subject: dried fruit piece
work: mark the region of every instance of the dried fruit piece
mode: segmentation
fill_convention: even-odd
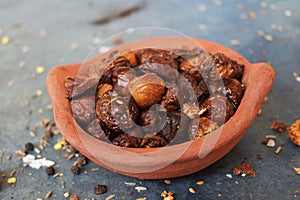
[[[34,144],[30,142],[29,142],[25,144],[25,150],[28,151],[33,151],[34,149]]]
[[[149,73],[142,76],[138,77],[131,81],[128,85],[128,89],[134,99],[139,107],[142,109],[146,109],[160,101],[162,97],[165,92],[165,81],[156,75],[151,73]]]
[[[132,51],[125,51],[127,52],[123,52],[122,55],[123,56],[128,60],[132,68],[133,67],[137,66],[137,64],[138,64],[135,53]]]
[[[98,195],[103,194],[107,192],[107,186],[106,185],[96,184],[94,187],[94,194]]]
[[[81,172],[81,168],[79,166],[75,165],[71,167],[71,172],[75,175],[79,175]]]
[[[293,143],[299,146],[300,146],[300,119],[296,120],[288,129],[289,138],[290,138]]]

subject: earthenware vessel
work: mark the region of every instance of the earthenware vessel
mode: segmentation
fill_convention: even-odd
[[[245,91],[244,96],[234,116],[222,126],[208,135],[198,139],[180,144],[153,149],[147,148],[125,148],[116,146],[99,140],[84,131],[76,122],[73,117],[68,99],[66,97],[66,90],[64,86],[64,81],[66,76],[76,76],[82,64],[82,63],[54,67],[49,73],[47,77],[47,88],[53,104],[53,111],[56,124],[62,134],[68,142],[91,160],[103,167],[120,174],[146,179],[160,179],[184,176],[198,171],[214,163],[225,155],[238,143],[245,133],[258,113],[263,103],[266,96],[272,87],[275,77],[275,73],[271,66],[265,63],[251,63],[238,53],[228,48],[208,41],[197,39],[192,39],[198,44],[202,46],[207,52],[212,53],[221,52],[239,63],[244,64],[245,69],[242,81],[245,86]],[[153,38],[127,43],[113,49],[125,49],[138,47],[151,47],[157,45],[168,46],[172,49],[175,44],[180,44],[184,45],[186,39],[170,37],[168,38]],[[107,56],[109,52],[84,61],[85,64],[93,63]]]

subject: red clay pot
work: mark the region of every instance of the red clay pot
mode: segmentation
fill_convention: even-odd
[[[239,54],[231,49],[206,41],[198,39],[192,39],[197,43],[201,45],[207,52],[212,53],[221,52],[237,62],[245,65],[244,75],[242,81],[245,86],[245,91],[244,96],[234,116],[222,126],[213,132],[201,138],[191,141],[176,145],[152,149],[146,148],[122,148],[99,140],[93,137],[80,128],[73,117],[68,99],[65,98],[66,92],[64,85],[64,80],[66,76],[76,76],[82,63],[64,66],[59,66],[52,69],[49,73],[47,79],[47,86],[50,97],[53,103],[53,109],[55,121],[60,131],[67,141],[83,154],[93,161],[101,166],[118,173],[134,177],[146,179],[160,179],[184,176],[198,171],[210,165],[220,159],[232,149],[239,141],[243,136],[256,116],[263,103],[265,97],[272,87],[275,77],[275,73],[271,66],[265,63],[256,63],[252,64]],[[171,48],[176,47],[180,44],[184,45],[186,39],[182,38],[154,38],[127,43],[113,49],[124,49],[140,47],[150,47],[159,45]],[[109,53],[104,53],[86,61],[85,64],[92,63],[105,57]]]

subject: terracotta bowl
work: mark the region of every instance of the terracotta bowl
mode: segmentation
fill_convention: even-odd
[[[244,96],[234,116],[222,126],[208,135],[198,139],[175,145],[152,149],[148,148],[125,148],[116,146],[99,140],[84,131],[76,122],[73,117],[70,106],[69,101],[65,98],[66,92],[64,85],[64,80],[66,76],[76,76],[82,63],[55,67],[49,73],[47,79],[47,86],[50,97],[53,103],[53,108],[55,121],[59,129],[66,140],[88,158],[101,166],[117,173],[134,177],[146,179],[160,179],[176,177],[187,175],[198,171],[210,165],[220,159],[232,149],[239,141],[243,136],[256,116],[263,103],[264,99],[271,88],[275,78],[275,73],[271,66],[265,63],[256,63],[252,64],[242,56],[236,52],[223,46],[210,42],[198,39],[192,39],[198,44],[202,46],[207,52],[212,53],[221,52],[236,61],[245,65],[245,69],[242,81],[245,86],[245,91]],[[172,47],[173,44],[184,43],[183,38],[154,38],[142,40],[124,44],[114,49],[126,49],[136,45],[146,47],[150,47],[156,44]],[[104,58],[109,53],[104,53],[85,61],[85,64],[91,64]]]

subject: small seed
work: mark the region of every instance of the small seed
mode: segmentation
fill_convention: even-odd
[[[58,143],[55,143],[57,144],[53,144],[55,145],[53,146],[56,151],[57,149],[57,151],[62,149],[62,144]]]
[[[16,174],[16,170],[14,168],[10,173],[11,178],[12,177]]]
[[[268,139],[276,139],[278,137],[275,135],[266,135],[265,137]]]
[[[36,69],[36,73],[39,74],[43,74],[45,70],[45,67],[43,66],[37,66]]]
[[[7,36],[6,36],[1,39],[1,43],[2,45],[6,45],[10,42],[10,38]]]
[[[45,196],[44,199],[47,199],[51,197],[53,193],[53,191],[49,191]]]
[[[98,168],[92,168],[91,171],[98,171],[100,169]]]
[[[167,184],[171,184],[171,180],[167,179],[163,181],[165,182],[163,183]]]
[[[107,196],[105,200],[110,200],[115,198],[117,196],[114,194],[109,195],[108,198]]]
[[[202,185],[206,182],[202,181],[197,181],[196,184],[198,185]]]
[[[142,191],[146,191],[147,189],[147,188],[142,186],[139,186],[135,187],[135,190],[139,191],[138,192]]]
[[[282,148],[282,146],[278,146],[274,152],[276,153],[274,154],[279,154]]]
[[[194,193],[196,193],[195,189],[192,187],[190,187],[189,190],[189,192]]]
[[[295,168],[293,169],[297,172],[296,173],[300,175],[300,168],[293,167]]]
[[[7,183],[10,184],[15,184],[17,180],[16,177],[10,177],[9,179],[8,177]]]

